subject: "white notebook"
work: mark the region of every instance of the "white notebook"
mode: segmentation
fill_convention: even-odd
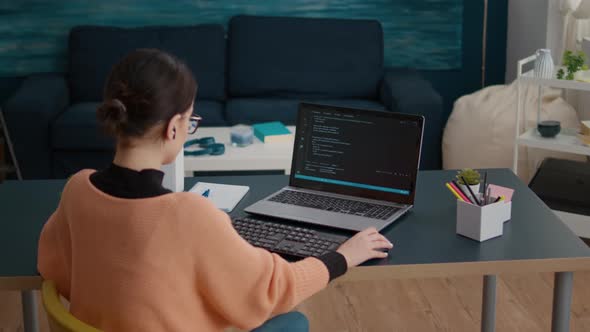
[[[201,195],[209,189],[208,197],[216,206],[218,208],[226,212],[231,212],[235,207],[243,198],[249,190],[249,186],[244,186],[220,184],[203,182],[197,182],[189,191]]]

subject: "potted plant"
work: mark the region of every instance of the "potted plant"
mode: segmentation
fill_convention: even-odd
[[[586,55],[583,51],[579,51],[575,53],[569,50],[564,52],[563,61],[563,65],[567,71],[567,75],[564,68],[559,69],[557,73],[557,79],[574,80],[575,78],[575,74],[579,71],[584,71],[588,70],[588,66],[584,64],[586,59]]]
[[[461,169],[456,176],[457,182],[461,188],[465,193],[470,193],[466,186],[468,185],[475,194],[479,193],[480,189],[481,176],[479,172],[473,169],[469,168]]]

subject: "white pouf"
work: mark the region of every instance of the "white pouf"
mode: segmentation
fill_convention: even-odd
[[[513,149],[515,130],[517,95],[517,86],[516,82],[509,85],[501,85],[488,87],[469,95],[463,96],[457,100],[445,128],[442,141],[443,169],[478,168],[512,168],[513,162]],[[543,88],[541,120],[557,120],[561,122],[562,128],[575,128],[580,127],[576,111],[560,97],[560,90],[547,88]],[[520,146],[519,154],[518,175],[527,184],[540,162],[548,156],[559,158],[577,160],[586,160],[583,156],[575,155]],[[522,84],[522,100],[527,117],[527,128],[536,126],[537,114],[538,86]],[[523,118],[521,118],[521,133],[524,128]]]

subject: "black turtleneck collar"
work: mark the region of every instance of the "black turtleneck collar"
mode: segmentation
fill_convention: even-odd
[[[145,169],[140,171],[136,171],[128,168],[121,167],[112,163],[110,166],[103,170],[96,172],[90,176],[90,181],[96,188],[109,195],[121,198],[133,199],[155,197],[172,192],[162,186],[162,182],[164,175],[162,171],[154,169]]]

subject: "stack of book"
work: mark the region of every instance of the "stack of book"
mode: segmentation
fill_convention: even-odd
[[[293,133],[281,122],[276,121],[274,122],[269,122],[256,124],[252,125],[252,127],[254,134],[258,139],[264,143],[270,143],[291,142],[293,139]]]

